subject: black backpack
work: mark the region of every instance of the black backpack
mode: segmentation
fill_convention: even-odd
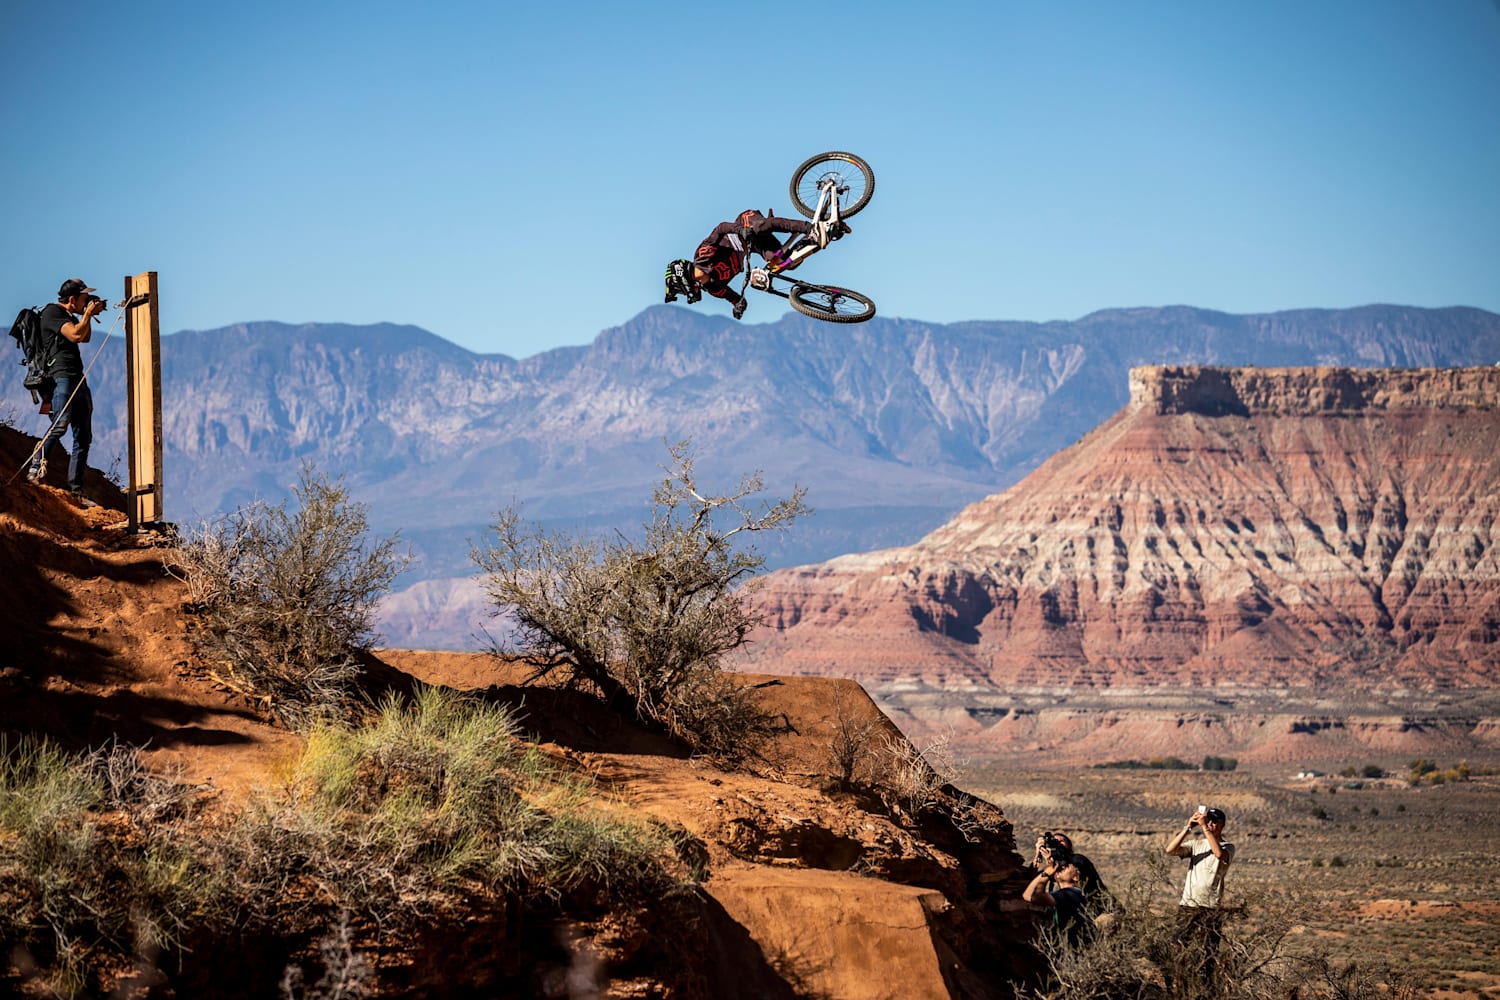
[[[20,363],[29,367],[22,385],[31,392],[33,403],[40,403],[50,399],[56,382],[46,372],[51,353],[51,339],[44,334],[40,318],[41,310],[34,307],[27,307],[19,312],[9,332],[22,354]]]

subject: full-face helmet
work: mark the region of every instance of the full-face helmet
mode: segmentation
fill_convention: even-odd
[[[690,260],[678,259],[670,262],[665,271],[665,302],[669,303],[675,301],[679,295],[686,295],[689,303],[697,303],[701,297],[701,285],[695,280],[694,266]]]

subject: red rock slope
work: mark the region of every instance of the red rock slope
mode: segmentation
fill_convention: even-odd
[[[746,659],[758,670],[851,676],[871,688],[902,683],[1025,689],[1139,689],[1436,691],[1500,686],[1500,547],[1494,543],[1500,507],[1500,367],[1438,370],[1149,368],[1132,370],[1130,405],[1012,489],[975,504],[915,545],[777,572],[763,580],[757,599],[770,618]]]
[[[703,882],[691,896],[695,922],[672,929],[701,960],[702,970],[651,963],[654,946],[647,935],[622,935],[607,918],[572,928],[570,941],[588,961],[588,995],[685,996],[699,974],[713,996],[832,996],[860,1000],[993,996],[1032,967],[1030,916],[1018,897],[1024,881],[1010,825],[994,806],[960,799],[955,789],[929,790],[938,804],[910,816],[880,805],[866,789],[846,793],[834,787],[829,744],[842,723],[871,724],[872,748],[900,736],[851,683],[754,677],[764,708],[787,724],[750,771],[723,772],[611,714],[595,700],[561,689],[503,686],[515,678],[486,655],[386,651],[366,664],[371,687],[398,687],[416,678],[505,701],[551,755],[594,778],[607,801],[679,830],[702,851]],[[210,666],[197,662],[186,638],[183,584],[165,571],[171,537],[127,534],[119,489],[96,477],[88,485],[103,506],[82,510],[54,483],[34,487],[18,477],[0,485],[0,742],[22,736],[46,737],[76,750],[118,740],[144,748],[154,766],[179,768],[182,779],[222,793],[225,805],[277,781],[278,767],[302,745],[298,736],[267,723],[239,697],[210,683]],[[433,939],[387,959],[389,982],[427,981],[432,995],[486,995],[495,945],[491,924],[434,925]],[[161,995],[200,996],[206,980],[224,997],[248,995],[252,987],[217,974],[207,947],[163,963]],[[573,985],[578,968],[559,965],[550,945],[547,953],[506,959]],[[19,469],[34,441],[0,426],[0,464]],[[0,959],[0,985],[22,974]],[[442,963],[424,957],[427,946],[442,951]]]

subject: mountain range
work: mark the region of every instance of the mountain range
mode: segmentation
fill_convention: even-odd
[[[582,346],[555,349],[526,359],[472,353],[415,326],[257,323],[172,334],[162,341],[166,516],[187,526],[257,498],[282,499],[306,462],[345,481],[381,536],[397,531],[418,558],[386,605],[382,630],[391,646],[473,649],[485,616],[468,553],[498,509],[519,500],[527,516],[555,528],[579,531],[630,530],[645,520],[651,487],[668,458],[666,443],[691,438],[705,486],[731,488],[746,471],[763,470],[769,496],[804,484],[817,514],[761,548],[772,566],[795,565],[914,541],[967,505],[1010,485],[1126,405],[1129,369],[1142,364],[1415,367],[1488,364],[1500,359],[1500,317],[1480,309],[1378,306],[1237,316],[1188,306],[1107,310],[1073,321],[932,323],[883,317],[854,327],[822,324],[794,314],[767,324],[741,324],[675,307],[654,306]],[[91,375],[96,397],[95,465],[124,468],[123,345],[114,337]]]

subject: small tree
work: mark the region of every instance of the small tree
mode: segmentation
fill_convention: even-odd
[[[512,612],[515,628],[491,650],[498,656],[518,656],[535,667],[537,677],[557,671],[594,686],[610,704],[665,728],[699,750],[726,753],[761,719],[749,706],[747,692],[718,676],[721,656],[742,644],[759,617],[744,602],[737,586],[763,568],[764,558],[751,549],[738,549],[736,535],[782,528],[809,512],[801,487],[788,499],[756,504],[750,500],[764,489],[759,473],[744,477],[735,493],[708,496],[698,489],[691,446],[685,440],[669,448],[673,464],[653,494],[654,509],[640,540],[580,538],[551,533],[523,521],[515,504],[497,513],[491,542],[471,553],[498,613]]]
[[[192,638],[201,655],[224,669],[221,679],[246,695],[261,701],[270,713],[291,725],[304,726],[317,716],[342,709],[359,672],[355,653],[370,646],[376,602],[405,565],[407,557],[397,554],[395,537],[367,546],[365,506],[352,501],[340,482],[332,482],[306,465],[293,492],[300,505],[254,503],[205,526],[179,550],[179,560],[199,619]]]

